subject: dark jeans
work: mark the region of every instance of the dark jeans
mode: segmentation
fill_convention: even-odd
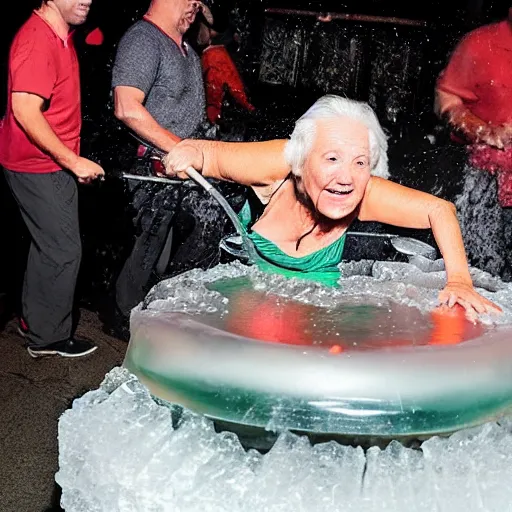
[[[220,255],[219,243],[223,235],[234,230],[222,208],[209,194],[190,180],[178,185],[153,184],[133,181],[128,184],[134,216],[133,223],[135,234],[131,250],[123,266],[116,282],[115,297],[117,312],[126,317],[134,307],[142,301],[151,287],[159,279],[197,267],[207,268],[219,263]],[[245,195],[245,188],[235,184],[215,182],[216,186],[235,209],[241,208]],[[171,227],[173,228],[172,255],[165,275],[157,275],[155,270],[169,235]]]
[[[28,338],[30,346],[39,347],[71,338],[73,324],[72,317],[75,289],[81,258],[81,245],[78,215],[78,194],[76,181],[72,175],[65,171],[39,174],[16,172],[3,169],[6,181],[20,209],[21,214],[31,236],[31,240],[22,293],[22,315],[29,329]]]
[[[499,203],[497,193],[498,189],[496,176],[488,172],[466,165],[465,174],[462,193],[455,199],[467,254],[470,264],[508,281],[512,280],[512,208],[502,208]]]
[[[125,316],[129,315],[131,309],[137,305],[144,297],[150,285],[153,271],[168,237],[175,213],[181,200],[181,186],[140,183],[135,181],[128,184],[132,200],[132,207],[135,213],[133,221],[135,232],[133,243],[130,253],[123,266],[116,282],[115,297],[116,306],[119,312]]]

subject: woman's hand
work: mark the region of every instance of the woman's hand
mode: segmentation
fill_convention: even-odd
[[[183,179],[189,178],[186,172],[187,168],[191,167],[198,171],[202,170],[204,162],[204,158],[203,153],[200,148],[195,145],[193,141],[185,140],[177,144],[162,160],[165,168],[165,174],[169,177],[177,177]]]
[[[467,317],[474,322],[479,315],[485,313],[496,314],[502,313],[502,309],[498,306],[484,297],[477,293],[472,284],[454,281],[448,282],[444,289],[439,294],[439,300],[441,304],[446,304],[450,307],[459,304],[465,308]]]

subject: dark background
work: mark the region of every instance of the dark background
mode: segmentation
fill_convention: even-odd
[[[217,11],[230,12],[232,21],[243,36],[236,59],[258,113],[248,118],[233,110],[233,118],[243,122],[246,138],[254,140],[288,136],[295,120],[321,95],[330,92],[370,102],[390,137],[390,166],[393,179],[452,199],[458,188],[461,170],[461,150],[447,141],[446,131],[433,112],[435,81],[453,47],[463,34],[477,26],[505,18],[511,0],[440,0],[413,2],[378,0],[342,2],[290,0],[286,1],[230,0],[217,3]],[[83,110],[82,154],[100,162],[108,173],[128,166],[133,143],[113,116],[110,92],[110,72],[117,42],[126,29],[143,14],[149,4],[149,0],[95,0],[87,23],[78,29],[75,37],[81,63]],[[84,247],[84,256],[77,297],[92,309],[99,307],[109,291],[129,241],[126,195],[122,181],[109,176],[104,184],[81,188],[81,218]],[[16,308],[26,256],[28,238],[4,184],[0,180],[0,293],[4,293],[4,307],[9,312]],[[9,3],[0,20],[0,114],[4,110],[6,95],[6,63],[10,43],[16,31],[40,2],[36,0],[22,0]],[[349,21],[318,22],[314,17],[271,15],[264,10],[273,7],[405,18],[424,22],[423,26]],[[106,40],[100,48],[84,45],[85,33],[98,25],[102,30]],[[417,235],[428,240],[428,233]]]

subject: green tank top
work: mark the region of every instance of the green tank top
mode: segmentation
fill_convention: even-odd
[[[339,286],[338,282],[341,276],[341,272],[338,266],[342,259],[346,236],[346,233],[328,246],[305,256],[295,257],[286,254],[274,243],[250,229],[256,220],[248,200],[238,215],[242,224],[261,259],[258,263],[261,270],[281,274],[287,277],[293,277],[316,281],[328,286],[334,287]]]

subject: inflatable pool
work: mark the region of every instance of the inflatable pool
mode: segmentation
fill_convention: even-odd
[[[328,289],[316,284],[263,273],[237,262],[205,271],[195,270],[159,283],[132,313],[130,342],[124,364],[155,396],[220,421],[277,432],[285,430],[333,435],[393,438],[418,437],[447,433],[489,421],[512,411],[512,328],[509,311],[496,323],[473,324],[467,320],[462,310],[436,307],[437,294],[445,279],[442,262],[419,257],[415,264],[366,260],[344,264],[342,288]],[[503,307],[511,303],[511,286],[472,268],[473,279],[483,293]]]

